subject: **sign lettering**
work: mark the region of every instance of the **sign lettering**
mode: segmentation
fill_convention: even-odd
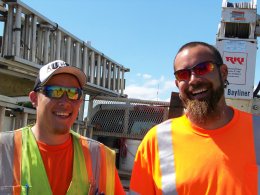
[[[236,64],[237,61],[240,65],[243,65],[244,61],[245,61],[243,57],[232,57],[226,56],[226,60],[227,62],[231,62],[232,64]]]

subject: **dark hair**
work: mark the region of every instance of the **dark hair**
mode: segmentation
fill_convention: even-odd
[[[212,57],[214,58],[213,60],[216,64],[217,66],[221,66],[223,64],[223,60],[219,51],[214,46],[204,42],[195,41],[193,42],[189,42],[183,45],[178,51],[174,59],[174,64],[175,62],[175,60],[178,54],[182,51],[187,48],[192,48],[200,45],[203,46],[204,46],[210,49],[212,53]]]

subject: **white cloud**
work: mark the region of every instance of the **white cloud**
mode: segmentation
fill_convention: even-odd
[[[158,83],[159,85],[160,81],[155,79],[150,79],[152,80],[146,80],[144,84],[144,86],[149,87],[153,87],[158,88]]]
[[[129,98],[144,99],[151,100],[156,98],[156,89],[154,88],[149,88],[142,86],[135,85],[131,85],[126,88],[125,92],[128,96]]]
[[[148,74],[144,74],[142,75],[144,79],[150,79],[152,76]]]
[[[174,80],[169,81],[168,79],[167,81],[166,81],[162,84],[164,84],[163,87],[164,92],[165,91],[169,90],[177,92],[178,90],[178,89],[175,84]]]
[[[162,76],[158,79],[154,78],[153,79],[151,75],[147,76],[144,76],[148,74],[138,74],[139,77],[144,78],[146,78],[144,80],[140,79],[141,78],[137,79],[129,85],[126,85],[125,94],[127,94],[129,98],[134,98],[138,99],[149,100],[170,101],[171,92],[174,91],[178,91],[177,87],[175,85],[174,80],[165,80],[165,76]]]

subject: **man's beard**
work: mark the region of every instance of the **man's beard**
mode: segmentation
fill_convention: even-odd
[[[205,123],[207,118],[210,117],[218,115],[219,113],[217,109],[217,106],[219,101],[224,94],[224,87],[222,82],[221,84],[216,90],[212,90],[210,94],[208,97],[202,100],[193,100],[187,99],[185,100],[186,110],[187,113],[189,118],[197,124],[203,124]],[[212,85],[211,88],[212,89]]]

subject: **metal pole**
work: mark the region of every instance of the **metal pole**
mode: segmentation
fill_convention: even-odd
[[[106,87],[106,74],[107,70],[106,72],[107,68],[107,61],[104,57],[102,69],[102,86],[105,87]]]
[[[120,84],[121,80],[120,82],[120,74],[121,70],[120,66],[118,66],[117,77],[117,92],[119,92]]]
[[[36,37],[37,25],[36,27],[37,23],[37,17],[38,16],[34,15],[32,17],[32,26],[31,30],[32,28],[31,35],[31,44],[30,59],[33,61],[31,62],[36,62]]]
[[[25,16],[24,33],[24,39],[23,41],[24,45],[23,50],[24,48],[24,56],[23,54],[24,59],[28,60],[29,59],[30,47],[29,49],[30,35],[31,35],[30,32],[30,16],[28,15]]]
[[[6,43],[5,48],[5,55],[11,56],[13,54],[12,51],[13,45],[12,40],[13,34],[11,33],[13,33],[12,29],[13,25],[13,7],[11,4],[8,8],[7,23],[7,31],[5,39],[5,45]]]
[[[80,62],[80,43],[78,42],[76,42],[75,49],[75,66],[81,69],[82,68]]]
[[[113,64],[113,83],[112,90],[115,91],[116,87],[116,71],[117,69],[116,64]]]
[[[93,50],[91,53],[91,63],[90,78],[90,83],[94,83],[94,75],[95,61],[95,53]]]
[[[96,83],[99,87],[100,85],[100,76],[101,66],[100,68],[101,64],[101,55],[98,55],[97,62],[97,73],[96,80],[97,78]]]
[[[14,29],[15,45],[14,43],[15,47],[15,55],[19,57],[20,56],[21,40],[21,6],[17,5],[16,12],[15,20]]]
[[[49,34],[50,36],[49,28],[47,27],[45,27],[44,36],[44,42],[43,55],[44,59],[43,57],[43,63],[46,64],[48,63],[49,55],[48,50],[49,52]]]
[[[107,75],[108,83],[108,89],[111,89],[111,72],[112,62],[109,62],[108,67],[108,77]]]
[[[61,59],[61,31],[57,30],[56,33],[56,48],[55,59],[57,60]]]
[[[83,72],[87,75],[87,79],[89,76],[88,70],[89,68],[89,56],[88,49],[85,45],[84,47],[83,52],[83,65],[82,69],[83,67]]]
[[[125,70],[123,66],[122,70],[121,74],[122,72],[121,85],[121,95],[123,95],[124,91],[125,81],[124,80],[124,76]]]
[[[64,60],[68,63],[71,63],[71,57],[70,59],[71,51],[71,38],[69,37],[65,38],[67,39],[66,44],[66,60]]]
[[[28,113],[23,112],[22,114],[21,112],[22,125],[21,123],[22,127],[23,127],[27,125],[28,117]]]
[[[5,107],[0,106],[0,132],[4,131],[3,130],[4,123],[5,111]]]

